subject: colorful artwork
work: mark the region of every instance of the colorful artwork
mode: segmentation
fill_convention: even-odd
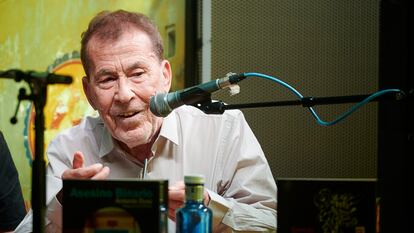
[[[81,81],[84,73],[79,57],[81,33],[85,30],[90,19],[102,10],[111,10],[122,9],[141,12],[147,14],[158,26],[164,41],[166,59],[170,60],[173,70],[173,89],[182,89],[184,85],[184,61],[185,45],[184,34],[185,0],[153,0],[149,1],[111,0],[93,0],[89,1],[75,0],[27,0],[23,1],[1,0],[0,5],[1,12],[0,17],[0,70],[17,69],[25,71],[31,70],[55,72],[59,74],[71,75],[73,79],[72,85],[48,85],[47,103],[44,110],[46,127],[44,141],[45,149],[56,134],[79,123],[83,116],[97,114],[89,105],[83,93]],[[0,78],[0,128],[4,134],[17,168],[27,208],[30,208],[31,188],[31,166],[34,153],[34,108],[30,101],[23,101],[17,110],[17,124],[11,125],[10,120],[14,113],[17,105],[17,98],[20,88],[25,88],[27,92],[31,92],[25,82],[18,83],[13,80]]]
[[[82,89],[82,79],[85,75],[80,59],[79,53],[73,52],[75,53],[65,55],[48,68],[49,71],[58,74],[72,76],[73,80],[72,84],[68,85],[50,85],[48,88],[48,99],[44,109],[46,130],[44,136],[45,148],[56,135],[58,133],[63,130],[79,124],[82,118],[86,115],[98,115],[89,105]],[[24,140],[26,151],[26,155],[30,163],[33,160],[35,135],[34,128],[35,124],[34,119],[35,113],[33,104],[29,106],[26,116],[24,132]]]

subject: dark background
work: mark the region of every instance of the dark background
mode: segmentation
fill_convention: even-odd
[[[259,72],[279,78],[294,87],[305,96],[322,97],[368,94],[384,89],[397,88],[409,93],[413,88],[413,2],[408,0],[334,0],[319,0],[305,1],[295,0],[227,1],[211,0],[211,79],[219,78],[230,72]],[[408,191],[411,181],[411,169],[414,152],[413,100],[409,101],[389,101],[369,103],[338,124],[329,127],[319,126],[305,108],[295,106],[252,109],[243,109],[246,118],[261,144],[271,167],[275,179],[284,178],[360,178],[377,179],[377,194],[380,206],[380,232],[408,232],[413,208],[410,199],[413,193]],[[288,90],[270,81],[257,78],[251,78],[240,83],[241,91],[239,95],[231,97],[225,92],[217,92],[212,97],[230,103],[246,103],[297,99]],[[196,34],[193,58],[195,75],[201,83],[202,20],[202,1],[197,1],[194,8],[198,9]],[[352,104],[319,106],[315,108],[323,120],[331,121],[350,108]]]

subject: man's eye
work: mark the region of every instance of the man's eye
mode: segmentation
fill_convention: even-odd
[[[139,72],[135,72],[131,73],[129,77],[131,80],[132,81],[138,83],[143,81],[143,78],[145,74],[145,72],[141,71]]]
[[[112,76],[106,76],[108,77],[103,77],[97,81],[97,85],[101,88],[106,89],[110,88],[115,85],[116,78]]]
[[[143,72],[134,72],[134,74],[133,72],[131,76],[134,77],[139,77],[143,75],[145,73]]]
[[[102,78],[99,80],[99,83],[106,83],[110,82],[115,81],[115,78],[110,76]]]

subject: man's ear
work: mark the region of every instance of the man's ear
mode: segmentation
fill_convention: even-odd
[[[162,66],[163,72],[162,70],[163,79],[160,81],[162,81],[162,85],[164,92],[168,93],[171,87],[172,76],[172,72],[171,65],[168,60],[163,60],[162,62]]]
[[[97,110],[94,103],[94,98],[93,94],[90,89],[90,78],[86,76],[85,75],[82,79],[83,90],[88,101],[91,106],[94,110]]]

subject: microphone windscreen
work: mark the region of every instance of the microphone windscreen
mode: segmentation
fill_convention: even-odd
[[[166,100],[166,97],[167,93],[162,93],[154,95],[150,99],[150,111],[155,115],[159,117],[164,117],[168,115],[172,110],[168,104]]]

